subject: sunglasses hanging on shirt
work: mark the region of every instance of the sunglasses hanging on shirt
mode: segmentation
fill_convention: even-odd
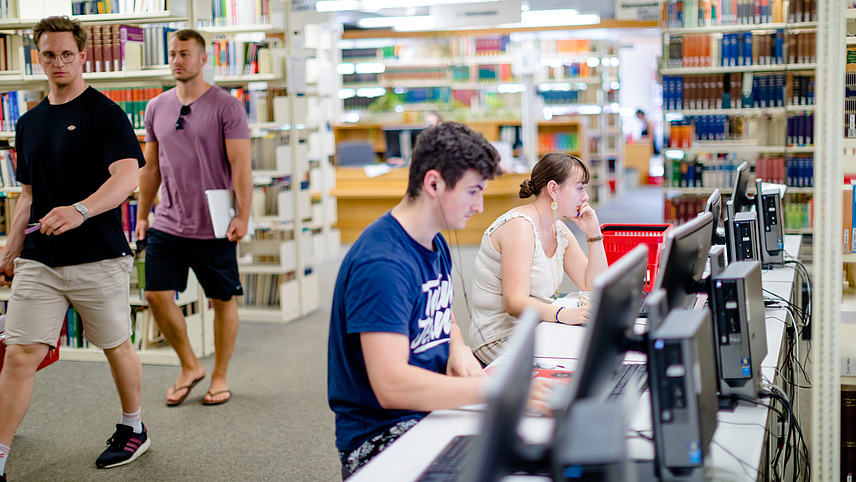
[[[183,130],[186,126],[186,120],[182,117],[190,114],[191,110],[189,105],[183,105],[180,110],[180,114],[175,124],[175,130]]]

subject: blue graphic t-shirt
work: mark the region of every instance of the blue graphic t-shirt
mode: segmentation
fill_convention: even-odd
[[[328,347],[328,402],[336,417],[336,445],[339,450],[353,450],[373,435],[403,420],[422,418],[426,413],[404,410],[386,410],[381,407],[370,386],[360,343],[360,332],[388,332],[406,335],[410,341],[410,364],[439,373],[445,373],[449,352],[453,291],[451,276],[451,259],[447,243],[440,233],[433,239],[434,251],[427,249],[411,238],[393,216],[388,212],[364,230],[341,264],[334,291]]]

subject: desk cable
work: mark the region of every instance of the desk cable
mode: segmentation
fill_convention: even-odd
[[[730,398],[742,401],[767,408],[775,413],[787,423],[787,431],[783,439],[778,440],[776,453],[771,463],[773,480],[782,481],[781,475],[779,471],[780,459],[782,472],[791,456],[793,450],[793,480],[810,480],[810,455],[802,431],[787,395],[778,387],[774,385],[768,385],[760,394],[760,398],[768,398],[782,406],[782,410],[777,409],[774,405],[740,395],[731,395]],[[805,465],[805,472],[801,471],[799,463],[801,459]]]

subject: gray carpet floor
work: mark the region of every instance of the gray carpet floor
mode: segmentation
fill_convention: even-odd
[[[333,418],[326,401],[326,347],[331,297],[340,259],[317,267],[321,285],[321,309],[304,318],[284,325],[274,324],[242,323],[230,372],[230,387],[234,392],[233,400],[223,406],[205,407],[200,403],[207,386],[203,381],[180,407],[169,408],[164,405],[165,390],[174,383],[178,368],[144,365],[142,415],[151,435],[152,449],[132,464],[108,470],[96,470],[94,462],[119,420],[120,410],[107,363],[59,362],[37,374],[32,406],[17,434],[6,470],[10,481],[164,480],[169,481],[209,480],[249,480],[332,481],[340,479],[339,464],[334,444]],[[662,221],[662,195],[660,189],[647,187],[633,191],[598,211],[601,222],[641,223]],[[464,293],[469,293],[476,247],[453,247],[453,255],[461,267],[462,284],[458,279],[454,311],[466,335],[468,318]],[[213,356],[203,360],[209,373],[213,366]],[[568,281],[563,290],[574,290]]]

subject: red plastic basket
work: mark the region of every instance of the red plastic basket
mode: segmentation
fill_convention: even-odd
[[[655,278],[658,271],[661,253],[666,234],[672,228],[672,224],[602,224],[601,230],[604,237],[603,241],[608,264],[612,264],[639,244],[646,244],[648,248],[648,263],[644,286],[644,291],[648,292],[652,290]]]
[[[43,360],[39,365],[37,369],[40,370],[50,365],[55,362],[59,359],[59,339],[56,346],[57,347],[49,349],[47,354]],[[3,341],[3,337],[0,337],[0,371],[2,371],[3,364],[5,356],[5,345]]]

